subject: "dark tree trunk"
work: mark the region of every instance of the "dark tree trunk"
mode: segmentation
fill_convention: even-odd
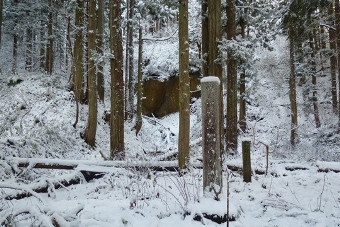
[[[73,74],[74,80],[74,89],[77,102],[82,102],[84,98],[84,87],[83,66],[84,68],[83,61],[83,52],[84,54],[83,47],[84,42],[83,38],[84,16],[84,2],[81,0],[77,0],[77,5],[75,15],[75,25],[76,29],[75,34],[74,48],[73,52],[74,56],[74,71],[73,69],[74,76]]]
[[[140,130],[141,130],[143,121],[142,120],[142,110],[143,90],[143,83],[142,74],[143,58],[142,51],[143,45],[142,34],[142,30],[143,30],[141,25],[139,25],[139,39],[138,62],[138,75],[137,94],[137,109],[136,124],[135,128],[136,130],[136,134],[137,136]]]
[[[337,66],[338,70],[338,82],[340,82],[340,2],[339,0],[335,0],[335,14],[336,28],[336,32],[337,54],[338,62]],[[338,104],[338,117],[339,119],[338,124],[338,128],[340,132],[340,104]],[[340,89],[338,89],[338,97],[339,97],[338,101],[340,101]]]
[[[245,66],[242,67],[242,71],[240,74],[240,97],[239,116],[239,125],[242,132],[245,132],[247,128],[246,117],[246,101],[245,97],[246,93],[246,75],[245,70],[246,72]],[[246,36],[246,27],[247,23],[246,19],[247,15],[247,10],[245,10],[244,16],[240,19],[241,35],[244,40]]]
[[[207,64],[208,59],[207,59],[209,47],[209,35],[208,26],[209,28],[208,19],[208,0],[202,0],[201,7],[202,15],[202,35],[201,39],[202,39],[201,43],[202,47],[202,73],[203,77],[209,76],[208,75],[208,62]]]
[[[104,21],[104,0],[98,0],[97,19],[97,54],[102,57],[104,48],[103,43]],[[104,102],[104,77],[103,66],[103,62],[99,62],[97,66],[97,84],[98,96],[100,101]]]
[[[316,52],[313,40],[313,38],[310,38],[309,42],[311,50],[311,67],[312,77],[312,96],[313,108],[313,112],[315,120],[316,126],[318,129],[321,125],[320,120],[318,107],[317,100],[317,91],[316,84],[317,86],[316,69],[316,56],[315,52]]]
[[[17,66],[18,50],[18,40],[19,36],[16,32],[13,37],[13,56],[12,69],[12,73],[15,74],[17,73]]]
[[[189,44],[188,21],[188,0],[179,0],[179,119],[178,154],[179,169],[185,169],[189,160],[189,149],[190,127],[190,90],[189,67]]]
[[[46,50],[46,54],[45,71],[50,75],[52,75],[53,67],[53,60],[54,62],[53,55],[54,44],[53,31],[53,20],[52,5],[52,0],[49,0],[49,3],[50,11],[48,15],[48,41]]]
[[[226,141],[227,151],[232,154],[237,153],[237,141],[238,137],[237,120],[237,63],[230,51],[228,51],[227,58],[227,101],[228,105],[227,105],[226,128],[227,126],[226,133]],[[235,0],[227,0],[227,24],[226,31],[228,40],[232,40],[236,38],[236,15]]]
[[[45,69],[45,58],[46,46],[45,41],[46,43],[45,30],[45,23],[42,19],[40,22],[40,46],[39,55],[40,65],[40,69],[43,70]]]
[[[33,50],[33,32],[31,27],[29,26],[26,30],[26,45],[25,68],[28,71],[32,71],[33,63],[33,54],[32,56]]]
[[[110,129],[110,159],[125,159],[124,142],[124,85],[123,62],[123,46],[121,30],[121,0],[110,0],[110,45],[111,51],[114,57],[112,58],[110,63],[111,67],[111,106]]]
[[[3,14],[3,0],[0,0],[0,48],[1,50],[2,42],[2,28]]]
[[[290,139],[292,146],[295,146],[298,142],[298,133],[297,129],[298,125],[298,115],[297,111],[296,92],[296,78],[295,61],[295,57],[294,32],[294,28],[292,24],[290,24],[289,27],[289,40],[290,60],[290,67],[289,88],[290,105],[291,109],[291,134]]]
[[[336,72],[337,66],[336,47],[336,32],[334,29],[330,28],[329,31],[329,43],[332,54],[330,58],[331,81],[331,85],[332,103],[333,111],[334,113],[338,113],[337,89],[337,85]],[[331,17],[331,20],[333,20],[334,15],[334,11],[333,4],[330,4],[328,9],[328,13]],[[333,25],[334,27],[334,23],[333,21]]]
[[[93,57],[96,50],[96,25],[97,27],[96,20],[96,1],[92,0],[93,1],[89,1],[89,15],[88,24],[89,22],[88,29],[89,34],[88,37],[88,57],[89,61],[88,82],[89,91],[88,96],[88,108],[89,106],[88,121],[87,128],[85,129],[84,136],[85,142],[91,146],[91,147],[95,147],[96,143],[97,116],[97,97],[96,76],[95,63]]]

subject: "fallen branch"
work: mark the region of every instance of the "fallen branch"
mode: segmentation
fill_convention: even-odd
[[[7,200],[20,199],[32,196],[32,195],[36,197],[43,202],[43,201],[38,193],[47,193],[49,188],[53,185],[54,189],[58,189],[62,187],[65,187],[81,183],[81,181],[82,183],[84,178],[79,174],[76,174],[69,176],[69,178],[60,180],[53,181],[42,181],[37,184],[38,183],[34,183],[27,185],[24,186],[26,187],[19,187],[10,185],[10,188],[9,186],[4,184],[0,184],[0,188],[8,188],[18,190],[22,190],[22,192],[10,194],[7,194],[5,198]]]

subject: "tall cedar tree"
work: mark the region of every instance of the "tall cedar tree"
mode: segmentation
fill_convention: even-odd
[[[188,24],[188,0],[179,0],[179,120],[178,155],[179,168],[182,169],[186,168],[186,166],[189,160],[189,148],[190,126],[190,90],[189,67],[189,47]]]
[[[3,0],[0,0],[0,48],[1,50],[2,38],[2,28],[3,14]]]
[[[125,159],[124,142],[124,86],[123,63],[123,48],[121,28],[121,0],[110,0],[109,4],[110,6],[110,45],[111,51],[113,56],[110,61],[111,71],[111,105],[110,128],[110,159]]]
[[[126,88],[126,94],[127,98],[126,107],[126,119],[132,120],[131,119],[133,118],[134,108],[134,93],[135,95],[134,88],[135,81],[134,76],[134,57],[133,36],[133,31],[134,25],[133,27],[134,16],[135,0],[128,0],[128,19],[127,23],[126,50],[126,77],[127,81]]]
[[[336,31],[336,35],[337,39],[336,39],[337,47],[337,51],[338,65],[337,63],[338,71],[338,81],[340,81],[340,0],[335,0],[335,15]],[[338,113],[339,121],[338,124],[338,129],[340,132],[340,103],[338,106]],[[340,90],[339,88],[338,92],[339,102],[340,100]]]
[[[208,57],[209,44],[208,40],[209,38],[208,33],[209,35],[208,26],[208,0],[202,0],[201,3],[201,14],[202,22],[201,20],[202,26],[202,32],[201,30],[202,36],[201,34],[202,42],[201,40],[202,46],[202,73],[203,77],[209,76],[208,75],[208,64],[207,55]]]
[[[104,49],[103,42],[104,22],[104,0],[97,0],[98,4],[97,13],[97,34],[96,32],[97,37],[96,39],[97,43],[96,47],[98,56],[102,56],[103,54],[103,47]],[[99,62],[97,66],[97,86],[98,96],[100,101],[104,102],[104,79],[103,66],[103,62]]]
[[[88,118],[87,128],[85,129],[84,138],[86,142],[92,147],[95,147],[96,138],[97,120],[97,101],[96,72],[94,58],[94,54],[96,50],[96,1],[92,0],[94,1],[89,1],[89,6],[88,33],[89,31],[88,38],[88,61],[89,65],[88,68],[88,86],[89,90],[88,97],[88,105],[89,109]]]
[[[13,42],[13,49],[12,53],[13,53],[12,69],[12,73],[15,74],[17,73],[17,66],[18,52],[18,48],[19,36],[18,31],[16,31],[17,28],[14,29]],[[14,23],[15,27],[17,27],[18,21],[18,19],[16,15],[15,14]],[[17,6],[19,1],[18,0],[14,0],[14,7],[16,7]]]
[[[40,69],[43,70],[45,69],[45,55],[46,47],[43,41],[45,40],[45,22],[44,20],[40,20],[40,46],[39,55],[40,65]]]
[[[316,54],[315,39],[313,39],[312,34],[309,41],[309,43],[311,51],[311,65],[312,83],[312,96],[313,108],[313,112],[315,120],[316,127],[319,128],[321,125],[319,113],[317,97],[317,89],[316,84],[317,86],[316,66]]]
[[[298,115],[297,111],[296,90],[296,80],[295,59],[295,35],[294,33],[295,29],[293,23],[294,22],[290,22],[288,26],[289,47],[290,55],[290,67],[289,88],[290,105],[291,109],[291,133],[290,140],[292,145],[294,146],[297,144],[298,140]]]
[[[244,132],[245,132],[247,128],[246,117],[246,96],[245,98],[246,92],[246,68],[244,67],[242,67],[242,71],[240,74],[240,96],[239,115],[239,126],[241,131]],[[246,37],[246,30],[248,14],[248,8],[244,9],[244,13],[242,15],[239,19],[239,23],[241,28],[241,33],[242,39],[245,39]]]
[[[336,47],[336,32],[334,28],[334,6],[333,1],[331,1],[328,7],[328,12],[331,28],[328,29],[329,33],[329,45],[332,52],[332,56],[331,54],[330,59],[331,81],[331,86],[332,102],[333,112],[336,113],[338,112],[337,93],[337,87],[336,70],[337,66]]]
[[[33,32],[32,27],[33,26],[29,25],[28,26],[26,29],[26,44],[25,61],[25,69],[28,71],[32,71],[33,67]]]
[[[218,77],[223,82],[222,73],[222,65],[220,61],[218,61],[219,51],[218,45],[222,35],[221,28],[221,0],[209,0],[205,6],[202,1],[202,10],[206,10],[207,14],[206,22],[204,18],[202,23],[204,23],[202,27],[202,52],[206,61],[207,62],[203,61],[203,73],[207,73],[202,76],[214,76]],[[222,138],[223,126],[224,128],[223,121],[223,99],[221,98],[220,105],[219,121],[220,121],[220,135]],[[220,139],[221,143],[220,147],[222,155],[223,151],[223,138]],[[222,94],[223,86],[220,86],[220,97],[224,97]],[[206,30],[204,30],[203,26],[205,26],[207,25]],[[207,9],[203,8],[207,5]],[[203,38],[208,38],[205,41]]]
[[[74,49],[73,53],[74,57],[74,71],[73,69],[74,76],[73,74],[74,80],[74,88],[76,100],[79,102],[83,102],[84,91],[83,82],[84,84],[83,73],[83,37],[84,15],[84,1],[82,0],[77,0],[75,15],[75,28],[76,26],[75,34]]]
[[[53,28],[53,17],[52,0],[49,0],[49,4],[48,23],[48,39],[46,51],[45,66],[45,72],[49,74],[50,75],[52,75],[53,67],[54,62],[53,64],[54,58],[53,60],[54,51],[54,47]]]
[[[237,120],[237,63],[236,59],[234,59],[232,51],[229,50],[227,54],[227,104],[226,125],[227,129],[226,130],[226,141],[227,151],[231,153],[237,153],[237,141],[238,137]],[[227,22],[226,31],[228,40],[232,40],[236,38],[236,15],[235,0],[227,0]]]
[[[138,53],[138,74],[137,93],[137,108],[136,123],[135,127],[136,131],[136,134],[137,136],[142,127],[142,109],[143,89],[142,71],[143,61],[143,44],[142,35],[143,29],[141,25],[139,23],[139,34]]]

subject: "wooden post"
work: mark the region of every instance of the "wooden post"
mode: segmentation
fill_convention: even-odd
[[[219,194],[221,193],[222,185],[222,175],[221,156],[221,152],[220,121],[220,85],[220,81],[218,77],[208,76],[210,77],[204,77],[201,81],[202,103],[202,129],[203,151],[203,189],[205,197],[213,197],[218,200]]]
[[[251,182],[251,162],[250,149],[251,141],[245,140],[247,141],[242,141],[242,147],[243,165],[243,178],[245,182]]]

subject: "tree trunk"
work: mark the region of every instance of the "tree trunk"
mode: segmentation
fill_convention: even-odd
[[[104,0],[98,0],[97,19],[97,54],[101,57],[103,54],[104,47],[103,44],[104,21]],[[100,101],[104,102],[104,80],[103,63],[104,62],[100,61],[97,66],[97,84],[98,96]]]
[[[219,53],[218,45],[222,35],[221,30],[221,0],[208,0],[208,16],[207,20],[208,28],[207,34],[208,40],[202,40],[202,42],[208,42],[208,47],[204,47],[204,51],[207,51],[207,57],[206,55],[207,63],[207,76],[214,76],[218,77],[222,84],[223,79],[222,76],[222,62],[218,61]],[[224,129],[224,125],[222,115],[223,117],[223,99],[221,97],[220,101],[220,108],[219,106],[220,114],[220,131],[219,135],[222,137]],[[221,155],[223,152],[224,145],[224,140],[220,139],[220,143]],[[220,92],[219,96],[223,97],[223,85],[219,86]]]
[[[83,38],[84,16],[84,4],[83,0],[77,0],[77,5],[75,15],[75,27],[76,27],[75,31],[74,50],[73,49],[74,57],[74,69],[73,71],[75,94],[76,99],[78,102],[82,102],[84,98],[84,88],[83,67],[84,67],[83,62],[83,51],[84,53],[83,46],[84,42]]]
[[[335,0],[335,14],[336,28],[336,32],[337,54],[338,62],[337,66],[338,70],[338,82],[340,82],[340,7],[339,3],[340,4],[339,0]],[[338,119],[339,117],[338,125],[338,129],[340,132],[340,103],[338,106]],[[338,95],[339,99],[338,99],[340,102],[340,89],[338,89]]]
[[[40,22],[40,46],[39,55],[40,65],[40,69],[43,70],[45,69],[45,56],[46,46],[45,41],[46,43],[45,36],[45,23],[42,19]]]
[[[289,27],[289,39],[290,59],[290,67],[289,88],[290,105],[291,109],[291,135],[290,137],[291,145],[295,146],[298,142],[298,133],[297,129],[298,125],[298,115],[297,111],[296,92],[296,79],[295,62],[295,58],[294,53],[295,55],[294,36],[294,28],[292,24],[290,24]]]
[[[17,66],[18,50],[18,40],[19,36],[15,31],[15,34],[13,36],[13,55],[12,70],[12,74],[17,74]]]
[[[45,71],[50,75],[52,75],[53,67],[53,60],[54,62],[53,55],[54,42],[53,33],[53,20],[52,5],[52,0],[49,0],[49,5],[50,11],[48,14],[48,41],[46,50],[46,54]]]
[[[245,71],[246,71],[245,67],[243,64],[242,71],[240,74],[240,96],[239,115],[239,125],[242,132],[245,132],[247,128],[246,117],[246,101],[245,97],[246,93],[246,75]],[[246,18],[248,12],[246,8],[243,17],[241,17],[240,21],[241,33],[242,39],[245,39],[246,37],[246,27],[247,23]],[[245,62],[242,63],[245,64]]]
[[[226,141],[227,151],[232,154],[237,153],[237,141],[238,137],[237,120],[237,63],[232,55],[232,51],[228,51],[227,58],[227,105],[226,128],[227,126],[226,135]],[[227,38],[229,40],[234,40],[236,37],[236,15],[235,0],[227,0],[227,28],[226,26]]]
[[[71,75],[71,78],[74,74],[73,69],[74,61],[74,57],[72,51],[71,31],[71,16],[69,16],[66,18],[67,22],[66,39],[66,48],[65,59],[65,63],[66,73]],[[72,81],[74,88],[74,78]],[[71,68],[71,73],[70,71]]]
[[[142,127],[142,110],[143,90],[143,81],[142,74],[143,58],[142,51],[143,46],[142,33],[142,27],[139,23],[139,39],[138,62],[138,75],[137,94],[137,109],[136,124],[135,128],[136,130],[136,134],[137,136]]]
[[[202,39],[201,43],[202,47],[202,73],[203,77],[209,76],[208,75],[208,61],[207,56],[208,58],[209,44],[209,35],[208,12],[208,0],[202,0],[201,7],[201,11],[202,11],[201,15],[202,19],[202,35],[201,39]]]
[[[189,67],[189,47],[188,24],[188,0],[179,0],[179,123],[178,146],[178,160],[180,169],[185,169],[190,158],[189,153],[190,124],[190,90]]]
[[[332,54],[330,58],[331,81],[331,86],[332,102],[333,112],[338,114],[337,87],[336,70],[337,66],[336,47],[336,32],[333,28],[329,28],[329,45],[332,52]],[[331,17],[332,25],[334,26],[333,18],[334,16],[334,11],[333,4],[330,4],[328,9],[328,13]]]
[[[32,55],[33,51],[33,33],[32,28],[30,25],[26,30],[26,45],[25,62],[25,69],[28,71],[32,71],[33,61]]]
[[[85,91],[82,102],[84,103],[88,103],[89,101],[89,77],[88,73],[89,67],[89,46],[88,48],[89,30],[89,1],[84,1],[84,8],[85,12],[84,17],[84,24],[88,26],[83,26],[84,30],[83,34],[84,48],[84,54],[83,65],[84,69],[83,73],[84,79],[84,89]]]
[[[317,92],[316,85],[317,81],[316,74],[316,56],[315,51],[316,53],[315,46],[313,40],[313,38],[310,38],[309,42],[311,50],[311,60],[312,84],[312,96],[313,108],[313,112],[315,120],[316,126],[318,128],[321,126],[319,113],[317,101]]]
[[[123,62],[123,47],[121,29],[121,0],[110,0],[110,45],[111,51],[114,57],[110,60],[111,70],[111,101],[110,134],[110,159],[125,159],[124,142],[124,85]]]
[[[3,14],[3,0],[0,0],[0,48],[1,50],[2,42],[2,28]]]
[[[89,31],[88,38],[88,57],[89,61],[88,74],[88,85],[89,89],[88,98],[88,108],[89,106],[88,121],[87,127],[85,130],[84,136],[85,142],[89,144],[91,147],[95,147],[96,138],[97,120],[97,97],[96,76],[95,63],[93,57],[96,50],[96,1],[92,0],[94,1],[89,1],[89,17],[88,24],[89,22],[88,29],[89,27],[88,33]]]
[[[134,50],[133,39],[133,35],[134,25],[133,27],[134,16],[135,0],[128,0],[130,1],[129,8],[129,24],[128,31],[129,29],[128,36],[128,64],[129,77],[128,90],[128,106],[129,104],[128,111],[128,118],[126,119],[132,120],[134,113],[134,100],[135,90],[134,65]]]

